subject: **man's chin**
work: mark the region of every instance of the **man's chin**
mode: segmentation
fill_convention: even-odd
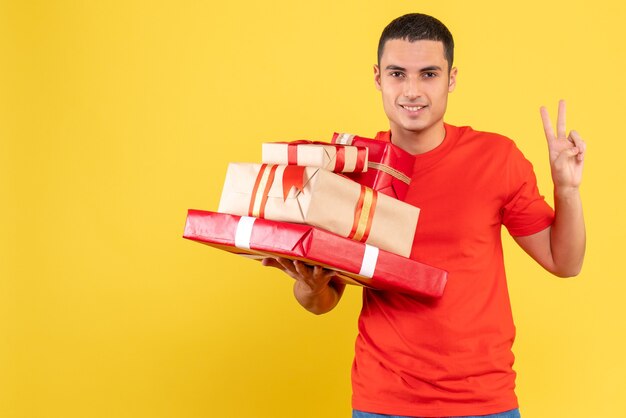
[[[427,129],[429,127],[425,124],[417,124],[413,123],[415,124],[407,124],[401,125],[401,127],[404,131],[412,133],[420,133]]]

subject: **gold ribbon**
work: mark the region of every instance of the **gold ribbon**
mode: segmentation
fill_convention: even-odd
[[[358,241],[364,242],[368,239],[375,211],[377,199],[377,192],[365,186],[361,186],[361,193],[355,211],[354,223],[352,229],[348,238]]]
[[[395,178],[407,184],[410,184],[411,180],[408,176],[401,172],[389,166],[383,164],[369,161],[368,164],[368,168],[375,169],[390,175]]]

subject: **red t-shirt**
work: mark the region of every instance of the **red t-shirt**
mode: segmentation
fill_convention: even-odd
[[[410,187],[405,201],[421,208],[411,258],[449,271],[447,286],[441,299],[430,300],[397,293],[364,289],[352,375],[354,409],[375,413],[416,416],[480,415],[500,412],[516,408],[514,357],[511,349],[515,334],[506,281],[501,241],[501,224],[514,236],[529,235],[543,230],[553,222],[554,212],[539,193],[532,167],[510,139],[496,134],[475,131],[468,127],[457,127],[445,124],[446,135],[442,144],[430,152],[417,155]],[[390,132],[380,132],[376,139],[390,141]]]

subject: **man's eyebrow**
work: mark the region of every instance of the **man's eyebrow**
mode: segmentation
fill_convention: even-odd
[[[442,71],[442,68],[439,66],[429,66],[421,69],[420,72],[437,71]]]
[[[402,67],[395,65],[388,65],[388,66],[384,68],[387,70],[406,71],[406,69]]]
[[[428,66],[420,69],[419,72],[440,71],[442,71],[442,67],[434,65],[432,66]],[[406,72],[406,68],[396,65],[389,65],[385,67],[385,70],[400,71]]]

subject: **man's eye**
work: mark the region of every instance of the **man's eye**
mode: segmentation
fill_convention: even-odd
[[[433,72],[426,72],[424,73],[423,74],[424,78],[432,78],[437,77],[437,73]]]
[[[391,71],[390,76],[396,78],[404,76],[402,72],[395,71],[397,72],[392,72]]]

